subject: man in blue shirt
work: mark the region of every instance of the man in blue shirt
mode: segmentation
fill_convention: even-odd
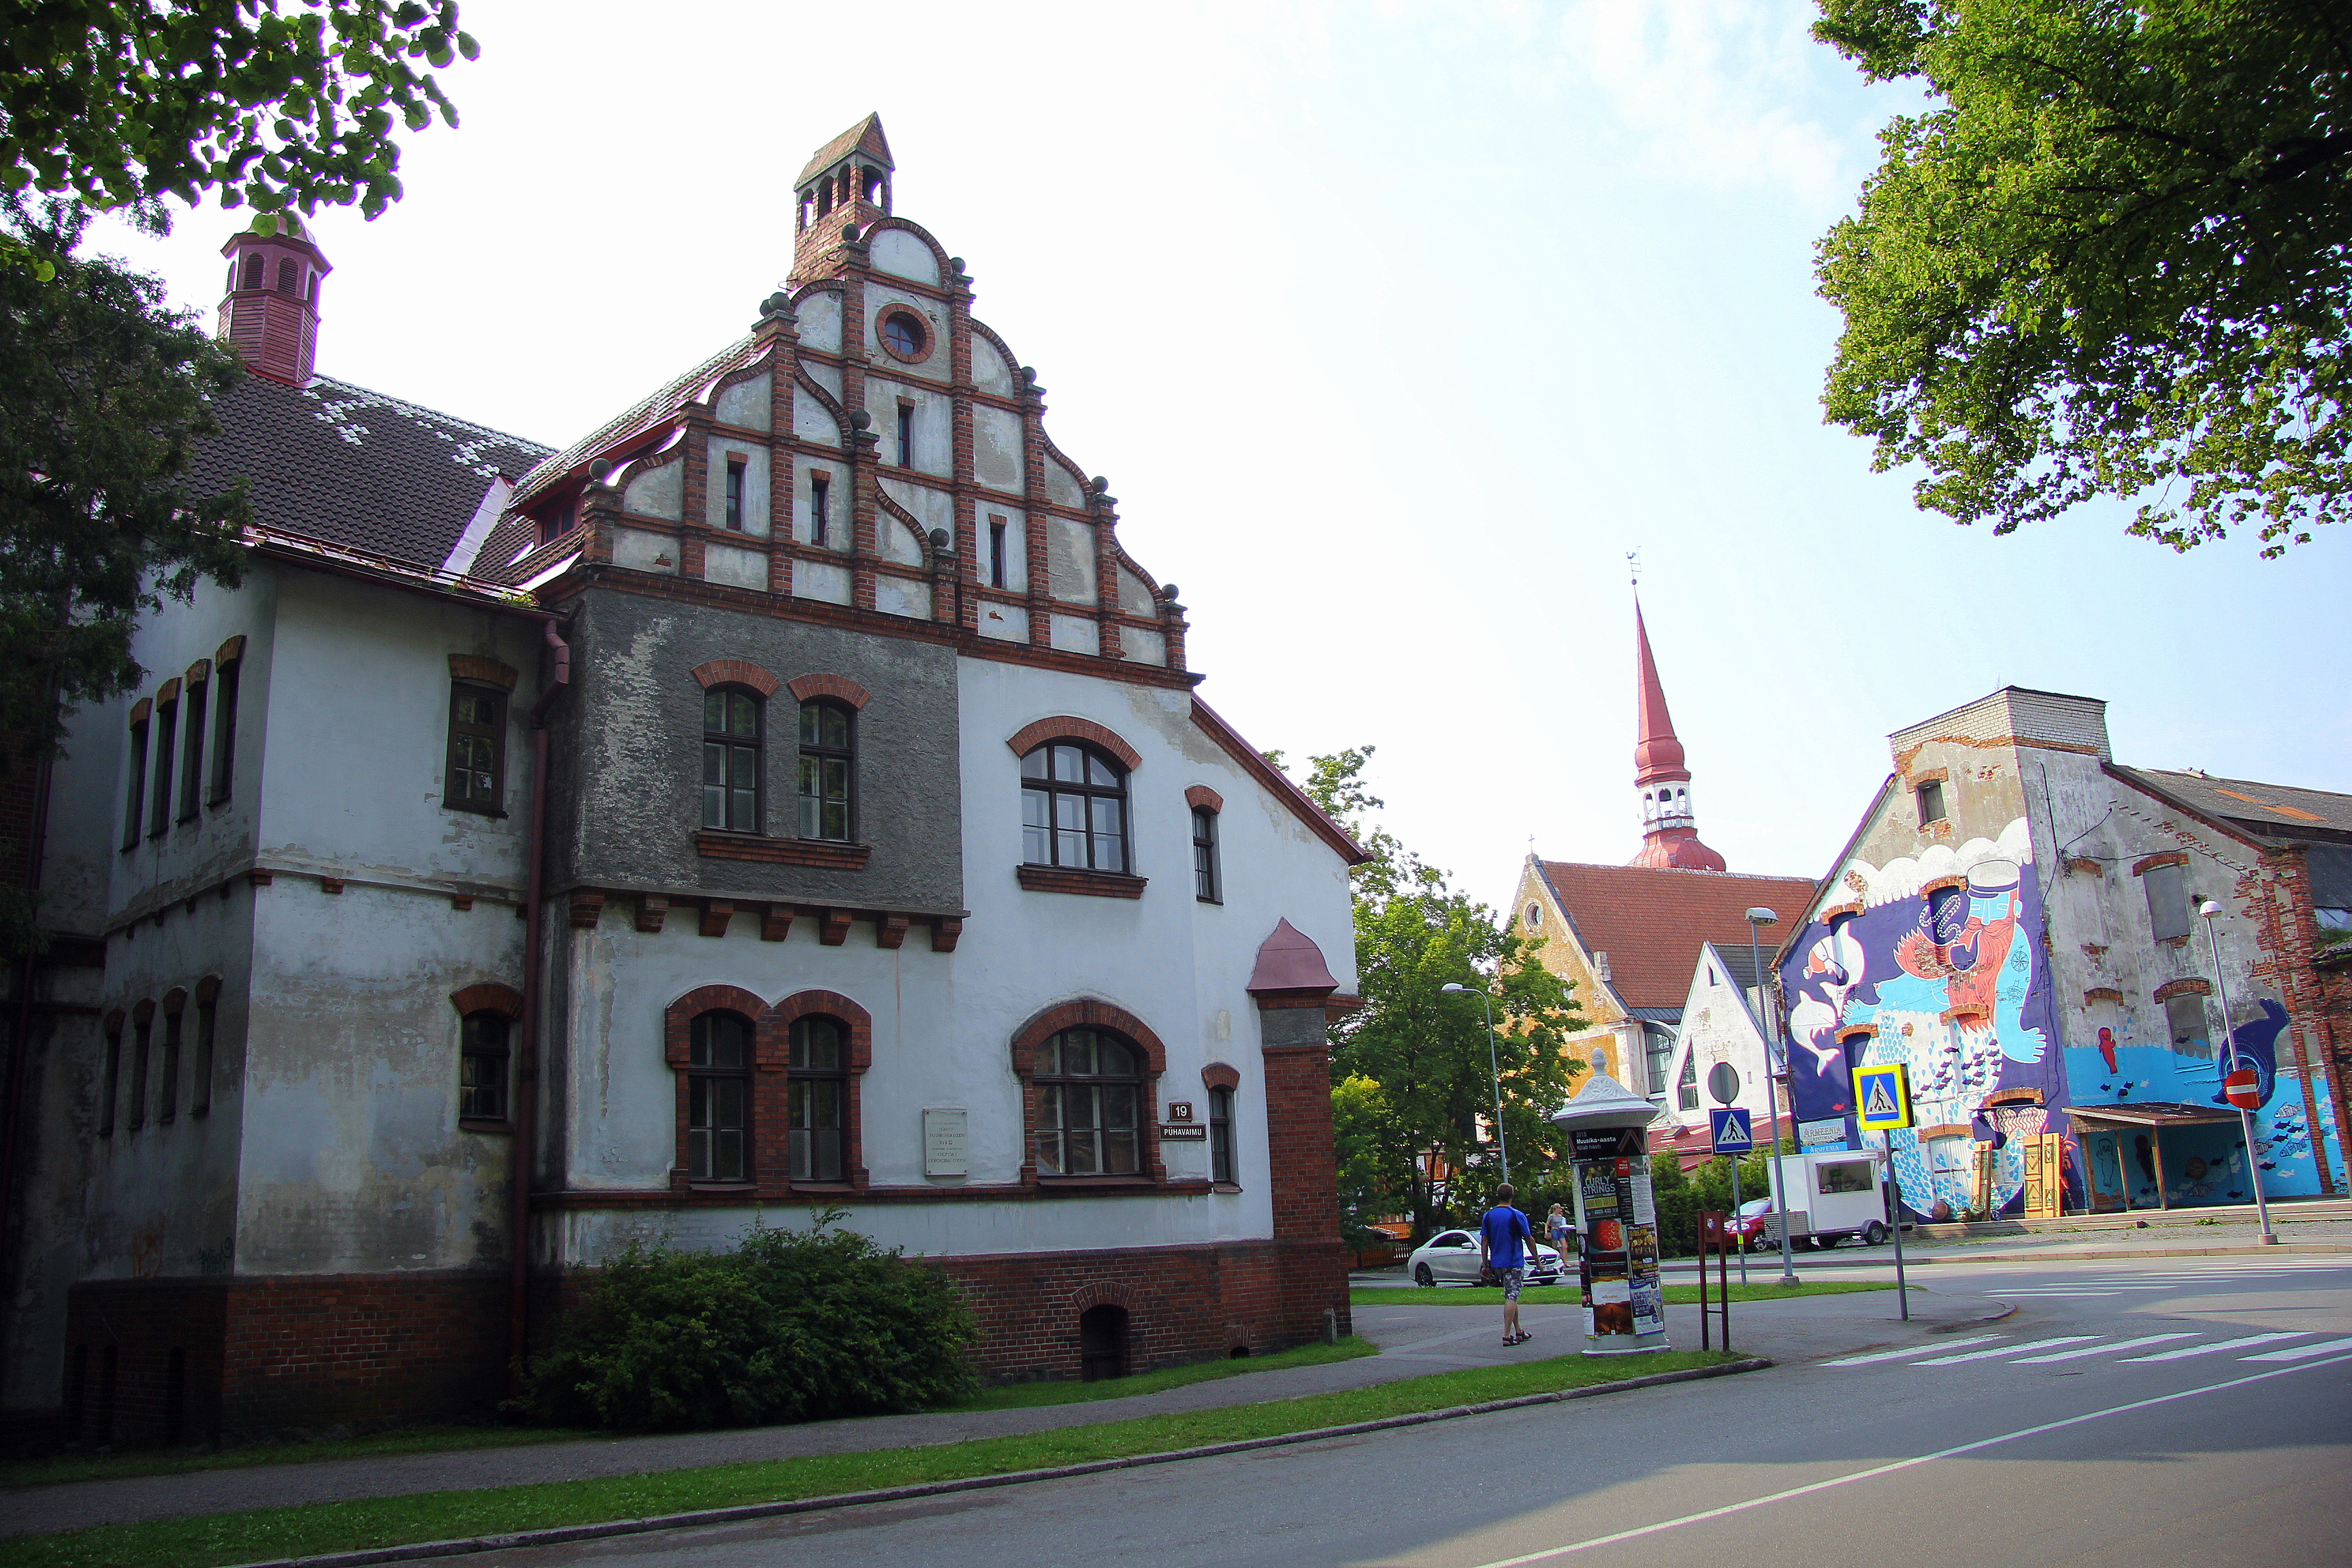
[[[1496,1205],[1483,1215],[1479,1226],[1482,1265],[1499,1273],[1505,1295],[1503,1343],[1507,1346],[1521,1343],[1532,1337],[1520,1330],[1518,1301],[1525,1279],[1528,1248],[1534,1241],[1527,1216],[1512,1205],[1516,1189],[1507,1182],[1496,1189]]]

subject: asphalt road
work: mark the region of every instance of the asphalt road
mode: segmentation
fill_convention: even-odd
[[[2352,1259],[2284,1258],[2057,1263],[1972,1270],[1971,1288],[2017,1303],[2015,1316],[1886,1352],[1864,1349],[1758,1373],[1221,1458],[738,1526],[466,1557],[478,1568],[608,1563],[616,1568],[764,1568],[814,1552],[854,1556],[862,1568],[1030,1568],[1115,1563],[1125,1568],[1315,1567],[1513,1568],[1530,1563],[1813,1568],[1825,1562],[1959,1556],[1982,1563],[2153,1567],[2352,1563],[2340,1495],[2352,1461]]]

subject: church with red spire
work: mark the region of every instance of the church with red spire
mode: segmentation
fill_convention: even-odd
[[[1634,773],[1643,845],[1624,866],[1547,860],[1531,852],[1523,864],[1510,919],[1520,935],[1534,942],[1544,966],[1571,982],[1589,1026],[1565,1047],[1580,1064],[1614,1078],[1664,1108],[1696,963],[1706,943],[1746,951],[1750,933],[1745,911],[1763,906],[1791,919],[1811,900],[1814,879],[1733,873],[1723,857],[1698,837],[1691,798],[1692,773],[1672,719],[1642,609],[1637,600]],[[1776,941],[1773,929],[1760,933],[1768,947]]]

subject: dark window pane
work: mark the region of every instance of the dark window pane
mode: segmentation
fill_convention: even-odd
[[[1076,783],[1084,782],[1084,753],[1075,746],[1056,745],[1052,748],[1053,777],[1057,781]]]
[[[726,724],[726,692],[719,690],[712,690],[706,693],[704,724],[707,731],[722,731]]]

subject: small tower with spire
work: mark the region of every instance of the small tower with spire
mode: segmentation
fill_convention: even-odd
[[[877,113],[872,113],[818,150],[796,179],[795,269],[845,238],[854,243],[856,237],[842,233],[850,225],[862,228],[892,211],[891,181],[896,167]]]
[[[290,212],[258,215],[248,227],[232,236],[222,247],[230,266],[215,336],[230,343],[254,373],[299,388],[308,384],[314,373],[320,284],[331,268],[299,218]]]
[[[1689,794],[1690,773],[1685,764],[1684,749],[1676,738],[1637,597],[1636,609],[1638,667],[1637,705],[1639,728],[1634,757],[1644,837],[1642,851],[1628,864],[1648,868],[1720,871],[1727,868],[1722,857],[1697,838]]]

